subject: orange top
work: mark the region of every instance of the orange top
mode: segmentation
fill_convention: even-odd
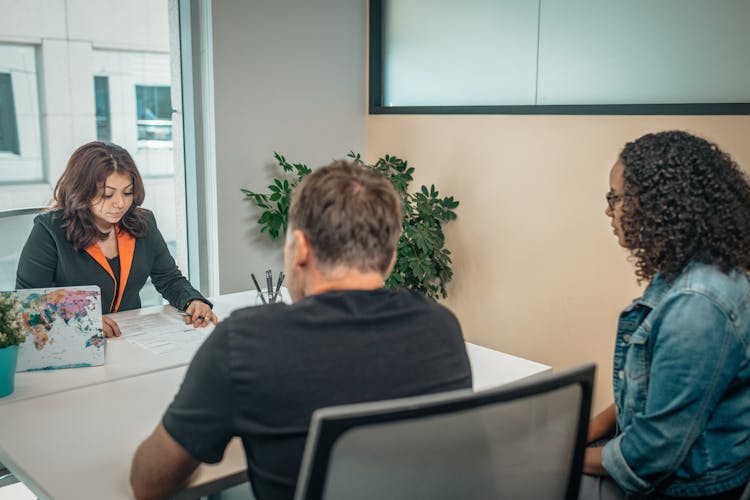
[[[121,302],[133,260],[135,244],[135,238],[130,234],[118,225],[116,231],[118,250],[120,261],[120,279],[118,293],[113,297],[109,312],[117,312]],[[94,243],[84,250],[111,276],[117,287],[117,281],[106,257],[97,243]],[[117,299],[116,305],[114,300],[116,295]]]

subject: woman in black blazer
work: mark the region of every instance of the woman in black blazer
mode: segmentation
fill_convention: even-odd
[[[218,320],[211,310],[212,305],[181,274],[169,252],[152,213],[140,207],[145,197],[143,182],[132,158],[126,150],[118,146],[97,141],[83,145],[74,152],[55,188],[53,208],[36,217],[33,229],[22,251],[17,272],[16,289],[61,286],[96,285],[101,288],[103,314],[141,307],[139,293],[149,276],[156,288],[170,304],[187,313],[185,321],[199,327]],[[120,336],[119,328],[113,319],[103,316],[104,336]]]

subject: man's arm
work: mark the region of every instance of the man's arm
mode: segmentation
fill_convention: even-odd
[[[133,459],[130,481],[136,497],[140,499],[162,498],[177,491],[184,486],[188,478],[200,462],[216,463],[221,460],[225,449],[234,432],[232,424],[232,392],[228,358],[227,321],[219,324],[198,350],[190,364],[179,390],[156,429],[138,448]]]
[[[134,456],[131,468],[130,481],[136,499],[157,499],[164,498],[182,489],[193,472],[199,464],[169,435],[161,423],[160,423],[148,438],[141,443]]]

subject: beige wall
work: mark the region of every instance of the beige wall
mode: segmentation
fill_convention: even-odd
[[[371,161],[386,153],[399,155],[416,168],[414,185],[435,183],[442,195],[454,195],[460,202],[457,220],[446,225],[447,243],[453,255],[455,273],[446,303],[458,316],[468,341],[562,368],[590,360],[598,364],[595,410],[611,403],[611,354],[619,310],[640,294],[627,253],[618,246],[604,212],[609,170],[623,144],[646,132],[681,128],[714,140],[748,170],[750,166],[750,117],[652,116],[527,116],[373,115],[368,118],[368,157]]]

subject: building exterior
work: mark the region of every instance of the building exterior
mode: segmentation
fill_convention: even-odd
[[[145,207],[154,211],[161,231],[174,254],[176,246],[184,244],[184,237],[177,234],[177,219],[184,216],[184,207],[179,206],[182,176],[176,176],[173,152],[168,0],[40,0],[16,1],[0,0],[0,118],[0,209],[7,209],[47,205],[52,197],[52,191],[71,153],[80,145],[93,140],[113,142],[126,148],[134,158],[144,179],[146,190]]]

